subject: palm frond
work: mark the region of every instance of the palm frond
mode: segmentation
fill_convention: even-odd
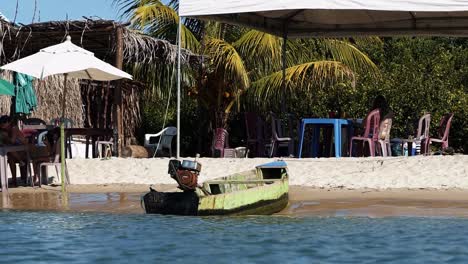
[[[151,3],[141,4],[135,8],[134,12],[131,16],[131,23],[140,27],[143,28],[150,24],[154,23],[156,19],[157,22],[166,24],[167,23],[176,24],[178,20],[178,16],[175,10],[170,7],[165,5],[158,1],[151,1]]]
[[[208,40],[206,45],[207,53],[211,58],[212,64],[217,72],[223,75],[226,79],[237,82],[239,88],[244,89],[249,88],[250,82],[244,62],[242,58],[235,48],[231,45],[223,40],[213,38]]]
[[[256,79],[264,76],[280,69],[283,67],[283,49],[284,41],[282,38],[266,33],[254,30],[250,30],[244,34],[233,44],[246,61],[250,68],[255,70],[252,74],[252,78]],[[309,51],[302,46],[300,42],[287,40],[287,42],[285,62],[287,66],[295,65],[299,63],[306,62],[312,59],[308,56],[304,55]]]
[[[336,39],[326,39],[321,43],[327,51],[331,56],[333,60],[342,62],[344,64],[348,65],[354,72],[364,71],[375,77],[380,76],[380,73],[378,68],[372,61],[368,56],[361,51],[354,45],[347,41]]]
[[[278,99],[286,93],[293,93],[299,90],[310,92],[315,87],[323,86],[327,83],[331,84],[338,81],[347,80],[354,82],[355,75],[353,71],[346,65],[338,61],[314,61],[293,66],[286,69],[285,84],[286,91],[282,91],[283,83],[283,74],[281,70],[262,78],[252,83],[250,90],[251,95],[262,100],[274,99]]]
[[[233,44],[234,48],[235,46],[243,56],[247,58],[254,58],[259,60],[263,62],[268,62],[274,66],[278,66],[281,61],[282,51],[282,39],[276,36],[266,33],[255,30],[251,30],[246,33]]]
[[[377,37],[353,37],[351,40],[352,42],[358,46],[367,45],[383,45],[383,42],[381,38]]]
[[[179,17],[175,9],[169,5],[166,5],[158,0],[140,0],[136,1],[133,1],[133,4],[128,3],[124,7],[124,14],[127,14],[131,21],[132,27],[147,32],[151,33],[152,36],[170,41],[175,44],[176,40],[177,27],[179,22]],[[198,40],[191,30],[183,24],[181,37],[182,41],[182,47],[193,51],[198,52],[200,45]],[[191,27],[195,27],[193,23]]]

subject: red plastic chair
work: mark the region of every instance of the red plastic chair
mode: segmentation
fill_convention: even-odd
[[[244,115],[246,128],[247,138],[247,142],[248,148],[252,150],[252,153],[258,157],[264,156],[264,139],[263,135],[264,123],[262,119],[255,113],[250,112],[246,112]]]
[[[226,129],[221,128],[217,128],[214,135],[213,139],[212,148],[212,153],[213,157],[224,157],[224,150],[229,147],[228,138],[229,134]]]
[[[452,119],[454,115],[453,113],[449,113],[445,115],[444,115],[442,119],[441,120],[438,132],[438,137],[440,138],[429,138],[429,144],[436,143],[440,143],[441,145],[442,150],[444,150],[449,147],[449,143],[448,141],[451,124]]]
[[[380,109],[375,109],[369,112],[364,121],[365,125],[364,135],[360,136],[352,136],[350,143],[350,156],[353,156],[353,141],[361,141],[363,145],[367,142],[369,147],[369,152],[371,156],[375,156],[375,146],[378,141],[379,137],[380,115]]]

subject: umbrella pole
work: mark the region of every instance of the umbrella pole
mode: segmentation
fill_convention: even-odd
[[[67,82],[68,74],[64,74],[64,88],[62,104],[62,119],[60,123],[60,144],[61,156],[60,154],[61,160],[61,182],[62,192],[65,192],[65,133],[64,128],[65,124],[64,120],[65,114],[66,104],[66,100]]]

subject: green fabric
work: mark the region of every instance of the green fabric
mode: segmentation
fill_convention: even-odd
[[[33,77],[25,74],[17,73],[15,75],[15,112],[18,113],[30,114],[37,106],[37,101],[35,91],[32,84]]]
[[[1,79],[0,80],[0,95],[7,95],[14,96],[15,94],[14,92],[15,86],[11,83],[5,80]]]

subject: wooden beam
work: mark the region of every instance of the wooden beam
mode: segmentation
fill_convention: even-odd
[[[118,80],[116,83],[114,91],[114,136],[116,151],[117,156],[121,156],[122,151],[123,147],[124,134],[122,120],[123,120],[122,105],[122,88],[121,90],[122,81]],[[117,27],[115,34],[116,47],[115,62],[115,66],[119,69],[123,69],[123,47],[124,49],[123,40],[123,31],[122,27]]]

